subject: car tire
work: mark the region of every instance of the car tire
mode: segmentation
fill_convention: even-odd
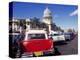
[[[16,50],[15,58],[16,57],[17,58],[21,58],[22,56],[21,50],[19,46]]]

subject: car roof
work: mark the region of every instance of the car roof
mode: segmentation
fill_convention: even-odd
[[[31,33],[31,34],[34,33],[46,33],[46,31],[44,30],[29,30],[25,32],[28,33],[26,34]]]
[[[52,34],[60,34],[56,31],[51,31]]]

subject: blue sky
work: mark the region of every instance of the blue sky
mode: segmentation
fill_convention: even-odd
[[[48,7],[52,13],[53,21],[56,25],[61,27],[62,29],[73,28],[76,30],[78,29],[77,24],[78,26],[78,18],[77,13],[76,15],[74,11],[78,9],[78,7],[74,5],[65,5],[51,4],[44,4],[38,3],[40,4],[36,3],[37,4],[33,3],[19,2],[14,2],[13,5],[13,17],[18,18],[22,18],[20,19],[24,18],[22,19],[29,18],[37,17],[41,19],[42,19],[43,15],[43,13],[46,7],[48,6]]]

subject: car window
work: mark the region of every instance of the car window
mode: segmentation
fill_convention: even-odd
[[[28,34],[28,39],[45,39],[45,34]]]
[[[54,34],[54,36],[59,36],[61,34]]]
[[[69,33],[64,33],[65,35],[69,35]]]
[[[49,34],[51,35],[47,35],[50,36],[59,36],[61,34]]]

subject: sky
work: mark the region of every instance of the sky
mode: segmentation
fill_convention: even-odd
[[[65,5],[53,4],[49,4],[35,3],[19,2],[13,2],[13,17],[16,18],[23,19],[36,17],[41,19],[41,21],[43,17],[43,13],[46,8],[47,7],[48,7],[52,14],[52,18],[54,18],[52,20],[54,24],[55,22],[55,24],[63,29],[73,28],[72,29],[78,30],[78,6],[74,5]]]

